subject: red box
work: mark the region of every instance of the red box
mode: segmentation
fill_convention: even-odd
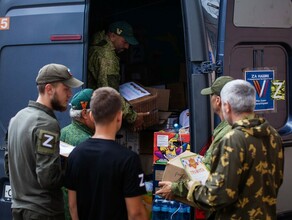
[[[190,134],[180,134],[173,132],[154,132],[154,140],[153,159],[153,163],[156,164],[167,164],[168,161],[173,158],[187,150],[190,151]]]

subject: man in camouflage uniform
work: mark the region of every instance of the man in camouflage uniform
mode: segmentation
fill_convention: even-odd
[[[283,158],[282,141],[280,136],[274,128],[263,118],[256,117],[254,113],[255,99],[255,89],[251,84],[243,80],[233,80],[225,85],[221,92],[221,97],[223,113],[224,118],[232,125],[232,129],[220,142],[218,147],[213,151],[210,175],[204,186],[198,182],[173,183],[169,182],[160,182],[162,189],[156,192],[167,198],[171,198],[173,195],[186,196],[188,200],[193,202],[195,206],[207,210],[216,211],[216,219],[270,219],[276,220],[276,204],[278,192],[283,180]]]
[[[49,64],[41,68],[36,79],[39,94],[36,101],[29,101],[28,106],[17,113],[11,120],[9,124],[8,135],[8,161],[9,175],[12,193],[12,214],[14,220],[44,219],[45,220],[64,220],[63,197],[61,187],[63,184],[63,176],[59,151],[60,127],[53,110],[60,111],[65,111],[72,94],[71,88],[76,88],[84,84],[72,76],[69,69],[65,66],[60,64]]]
[[[84,89],[74,95],[72,99],[70,104],[71,106],[70,112],[70,116],[72,120],[71,124],[63,128],[62,127],[60,140],[69,144],[75,146],[84,141],[90,137],[94,134],[94,122],[90,119],[89,115],[90,101],[93,91],[93,89]]]
[[[71,124],[63,128],[62,127],[60,140],[73,146],[77,146],[77,145],[91,137],[94,133],[94,122],[90,119],[89,115],[90,103],[91,97],[93,93],[93,89],[83,89],[77,93],[73,96],[70,104],[71,106],[70,112],[70,116],[72,120]],[[68,203],[68,190],[64,187],[62,188],[64,197],[65,219],[67,220],[71,219]]]
[[[210,170],[211,168],[212,154],[213,150],[217,148],[219,143],[224,136],[231,130],[231,125],[224,119],[222,110],[221,105],[221,100],[220,93],[223,87],[226,83],[231,81],[233,78],[229,76],[221,76],[216,79],[210,87],[202,89],[201,92],[202,95],[210,95],[210,101],[211,107],[214,112],[214,113],[218,115],[221,121],[216,127],[213,132],[212,138],[212,142],[207,150],[204,155],[203,161],[206,167]],[[210,212],[204,212],[207,219],[210,220],[214,219],[214,213]],[[198,209],[196,211],[201,212],[203,211]]]
[[[115,89],[119,92],[120,76],[120,66],[118,54],[129,48],[129,45],[137,45],[138,42],[134,36],[132,27],[127,22],[123,21],[120,21],[113,23],[109,26],[109,32],[102,31],[95,34],[93,38],[93,43],[89,49],[88,60],[88,86],[94,89],[107,86]],[[134,125],[134,127],[138,130],[142,127],[143,121],[143,117],[146,113],[137,113],[133,110],[131,105],[123,99],[123,119],[127,122]]]
[[[210,170],[211,160],[211,156],[213,151],[218,145],[220,141],[225,135],[227,133],[231,130],[231,127],[226,120],[224,120],[223,114],[221,106],[221,100],[220,93],[224,85],[228,82],[232,80],[233,80],[233,78],[229,76],[222,76],[217,78],[211,86],[212,87],[205,88],[201,90],[201,94],[204,95],[211,95],[210,99],[212,110],[213,108],[214,113],[218,115],[221,121],[216,127],[213,132],[213,139],[211,144],[206,152],[204,156],[204,160],[203,161],[207,168]]]

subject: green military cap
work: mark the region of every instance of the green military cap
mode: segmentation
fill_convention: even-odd
[[[124,37],[125,40],[131,45],[137,45],[138,43],[137,39],[134,36],[133,29],[131,25],[124,21],[117,21],[119,22],[115,22],[109,25],[109,31],[118,35]]]
[[[213,83],[210,87],[205,88],[201,90],[201,94],[204,95],[209,95],[214,94],[220,96],[220,93],[222,89],[226,83],[233,80],[233,78],[229,76],[220,76],[222,77],[218,77]]]
[[[91,97],[93,93],[93,89],[84,89],[80,91],[73,96],[70,104],[72,108],[72,109],[76,110],[89,109],[90,107],[90,103]]]
[[[61,82],[67,86],[71,88],[75,88],[79,87],[83,85],[83,82],[73,77],[72,73],[71,73],[69,68],[61,64],[52,63],[44,66],[40,69],[37,78],[36,76],[36,81],[37,85],[46,84],[56,82]]]

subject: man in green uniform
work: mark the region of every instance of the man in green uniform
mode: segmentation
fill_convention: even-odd
[[[210,95],[210,99],[211,107],[214,113],[218,115],[221,121],[216,127],[213,132],[212,138],[212,142],[209,147],[207,151],[205,152],[203,161],[206,166],[209,170],[211,169],[212,153],[218,146],[218,145],[220,141],[231,129],[231,127],[226,120],[224,120],[223,114],[221,106],[221,100],[220,93],[223,87],[226,83],[231,81],[233,78],[229,76],[221,76],[216,79],[210,87],[202,89],[201,92],[202,95]],[[210,220],[214,219],[214,213],[210,212],[205,212],[205,215],[208,220]],[[202,212],[201,210],[198,209],[195,211]]]
[[[251,84],[243,80],[233,80],[225,85],[221,92],[221,98],[223,114],[224,118],[232,125],[232,130],[226,134],[212,154],[212,159],[210,175],[204,186],[199,182],[195,182],[191,181],[183,185],[173,184],[170,182],[160,182],[161,189],[156,192],[167,198],[171,198],[173,195],[186,196],[188,200],[193,202],[195,206],[207,210],[216,211],[215,219],[271,219],[276,220],[276,204],[278,192],[283,180],[283,168],[284,162],[281,137],[277,132],[264,118],[256,117],[254,113],[255,101],[255,89]],[[182,190],[183,187],[188,190]]]
[[[70,104],[71,106],[70,112],[70,116],[72,120],[71,124],[63,128],[62,127],[60,140],[69,144],[73,146],[75,146],[84,141],[90,137],[94,134],[94,123],[89,117],[90,100],[93,92],[93,89],[84,89],[74,95],[72,99]]]
[[[91,137],[94,133],[94,122],[90,119],[89,115],[90,109],[90,103],[91,97],[93,93],[93,89],[83,89],[74,95],[71,101],[70,117],[72,118],[71,124],[63,128],[62,127],[60,140],[73,146],[77,146],[77,145]],[[69,210],[68,201],[68,190],[64,187],[62,188],[64,197],[65,219],[67,220],[71,219]]]
[[[14,220],[44,219],[47,220],[64,220],[63,196],[61,188],[63,184],[63,175],[59,150],[60,126],[53,111],[65,111],[72,94],[71,88],[77,88],[84,84],[72,76],[69,69],[65,65],[51,63],[41,68],[36,79],[37,86],[39,94],[36,101],[29,101],[28,106],[17,113],[11,120],[9,124],[8,135],[8,161],[9,175],[12,193],[12,214]]]
[[[93,38],[93,41],[89,49],[88,60],[88,86],[94,89],[107,86],[115,89],[119,92],[120,78],[120,66],[118,54],[129,48],[129,45],[137,45],[138,43],[133,33],[133,29],[131,25],[124,21],[118,21],[110,25],[108,32],[102,31],[95,34]],[[128,123],[134,125],[134,129],[139,130],[143,127],[143,116],[147,113],[139,113],[135,112],[130,104],[123,99],[123,119]]]
[[[213,108],[214,113],[218,115],[221,121],[214,130],[213,133],[213,139],[211,144],[206,152],[204,156],[204,160],[203,161],[207,168],[210,170],[211,160],[211,156],[213,151],[218,145],[220,141],[225,135],[227,133],[231,130],[231,127],[225,119],[224,121],[224,119],[221,106],[221,100],[220,93],[224,85],[228,82],[232,80],[233,80],[233,78],[229,76],[220,76],[222,77],[218,77],[210,87],[202,89],[201,92],[202,95],[211,95],[210,99],[212,110]]]

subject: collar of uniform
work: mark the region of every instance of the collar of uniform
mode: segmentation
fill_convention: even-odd
[[[72,124],[77,127],[81,130],[92,136],[94,134],[92,130],[82,123],[76,120],[72,120]]]
[[[52,117],[56,119],[57,119],[55,115],[53,110],[42,104],[41,103],[30,100],[28,106],[31,107],[39,109],[45,112]]]

